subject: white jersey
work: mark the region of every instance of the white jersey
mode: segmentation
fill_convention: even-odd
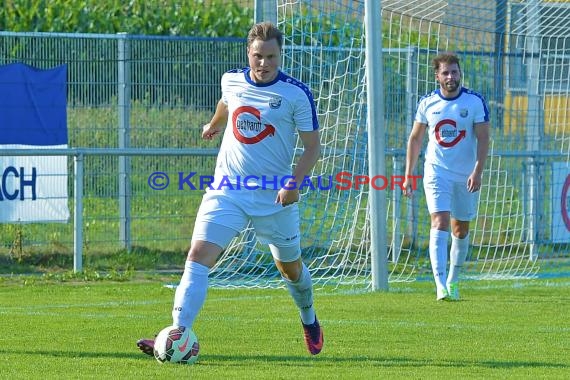
[[[489,112],[485,99],[478,93],[462,87],[457,98],[444,98],[439,89],[431,92],[420,99],[415,117],[415,121],[426,124],[428,129],[428,142],[425,159],[425,172],[447,175],[450,179],[465,180],[472,172],[476,163],[477,141],[474,131],[474,124],[489,121]]]
[[[229,115],[216,164],[213,187],[218,189],[221,182],[235,184],[231,193],[257,193],[257,197],[264,195],[251,189],[257,187],[262,190],[271,190],[266,198],[273,204],[277,191],[283,187],[292,174],[292,166],[296,142],[296,131],[316,131],[319,126],[313,97],[307,86],[279,70],[276,79],[269,83],[257,84],[250,79],[249,68],[227,71],[221,78],[222,100],[228,107]],[[246,182],[249,186],[249,190],[235,192]],[[227,185],[223,190],[232,190]]]

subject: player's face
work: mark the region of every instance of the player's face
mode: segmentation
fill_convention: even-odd
[[[247,51],[249,65],[251,69],[250,76],[253,81],[257,83],[266,83],[270,82],[276,78],[281,62],[281,52],[276,39],[272,39],[268,41],[264,41],[257,39],[252,42]]]
[[[436,73],[436,79],[440,85],[443,95],[448,97],[456,95],[459,89],[461,80],[461,72],[459,67],[456,63],[450,64],[445,63],[441,63],[439,69]]]

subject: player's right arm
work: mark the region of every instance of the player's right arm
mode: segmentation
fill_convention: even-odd
[[[424,137],[427,126],[426,124],[415,121],[407,143],[406,161],[405,178],[403,185],[403,194],[409,197],[413,194],[414,188],[416,182],[412,176],[418,160]]]
[[[229,114],[228,106],[221,98],[217,104],[215,112],[210,122],[203,126],[203,130],[202,135],[203,139],[207,140],[211,140],[222,132],[225,128],[228,120]]]

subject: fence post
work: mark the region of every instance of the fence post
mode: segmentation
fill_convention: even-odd
[[[80,153],[74,156],[74,272],[82,272],[83,235],[83,178],[84,174],[83,165],[83,154]]]
[[[118,46],[118,120],[119,125],[118,144],[119,148],[130,148],[130,52],[128,36],[126,33],[119,33]],[[119,202],[119,239],[123,247],[129,251],[131,250],[131,235],[130,224],[131,220],[130,209],[131,186],[130,181],[131,164],[129,156],[118,156],[119,176],[118,180],[119,186],[118,190]]]

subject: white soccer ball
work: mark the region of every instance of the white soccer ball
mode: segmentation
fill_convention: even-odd
[[[199,348],[198,340],[196,335],[191,329],[182,327],[172,326],[168,326],[159,332],[155,339],[154,346],[154,355],[157,360],[162,363],[168,362],[173,363],[192,364],[196,362],[198,358]]]

